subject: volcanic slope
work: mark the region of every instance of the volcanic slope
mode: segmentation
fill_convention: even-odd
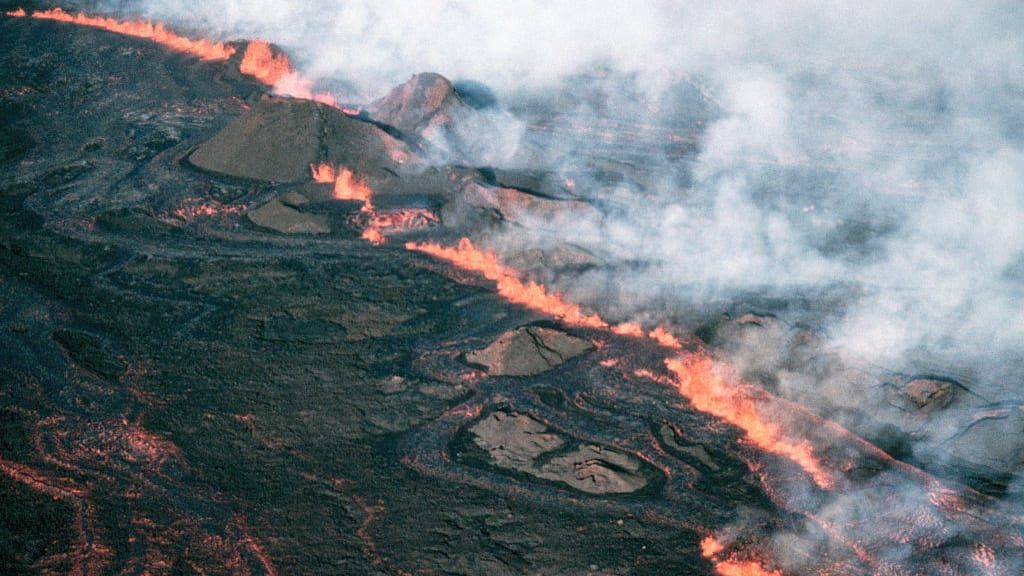
[[[292,182],[310,179],[310,167],[322,163],[340,165],[364,173],[385,169],[395,170],[414,156],[406,145],[372,124],[353,119],[339,109],[307,100],[273,97],[263,97],[252,107],[209,140],[201,144],[189,156],[189,162],[199,168],[232,176],[274,182]]]
[[[671,380],[662,367],[666,349],[683,350],[667,333],[618,330],[521,278],[489,254],[474,260],[499,266],[498,291],[518,287],[563,311],[507,303],[487,283],[389,242],[377,247],[325,225],[315,237],[251,225],[246,216],[280,197],[296,210],[322,210],[325,223],[353,208],[334,201],[297,201],[327,184],[311,182],[318,160],[402,180],[396,158],[355,137],[372,127],[308,103],[269,98],[242,103],[236,96],[254,91],[222,62],[200,62],[133,40],[55,22],[0,20],[11,50],[1,57],[5,117],[34,143],[3,159],[0,276],[6,298],[2,311],[4,444],[0,462],[5,500],[29,512],[13,518],[36,530],[55,515],[76,528],[66,541],[11,538],[17,570],[46,565],[68,573],[160,572],[251,573],[586,573],[777,573],[955,573],[1019,558],[1019,541],[999,528],[1006,518],[977,493],[953,491],[785,403],[809,439],[825,470],[847,489],[879,494],[870,529],[830,514],[829,482],[816,482],[783,451],[763,450],[749,440],[777,437],[777,429],[727,426],[721,399],[764,400],[766,393],[725,388],[709,362],[667,365],[701,381]],[[539,374],[493,378],[460,360],[515,329],[562,317],[559,329],[590,352]],[[260,175],[240,152],[249,138],[292,139],[294,156]],[[522,439],[520,422],[544,444],[523,466],[508,466],[501,438]],[[224,162],[189,171],[179,162],[197,147]],[[796,559],[773,552],[779,534],[805,553]],[[702,398],[694,392],[713,385],[726,396]],[[336,150],[331,126],[345,127]]]
[[[453,380],[465,367],[437,355],[452,341],[465,352],[537,316],[506,304],[484,287],[459,285],[422,266],[422,259],[394,244],[376,248],[349,234],[294,237],[250,226],[244,213],[291,191],[308,192],[309,182],[282,185],[281,180],[308,178],[314,149],[275,172],[230,178],[182,167],[181,159],[246,113],[245,95],[261,90],[217,62],[203,62],[144,41],[65,23],[0,17],[0,107],[6,127],[32,137],[0,160],[0,363],[0,465],[2,502],[17,513],[0,517],[0,548],[7,573],[123,573],[379,574],[405,572],[517,574],[553,567],[564,573],[584,573],[593,564],[612,574],[643,570],[701,575],[711,568],[699,555],[699,533],[645,521],[642,509],[600,499],[573,504],[586,493],[479,471],[474,485],[423,474],[401,460],[422,458],[415,445],[434,446],[416,431],[479,392],[475,379]],[[550,385],[545,377],[521,384],[514,403],[533,411],[534,387]],[[606,445],[611,437],[592,438],[585,419],[574,433],[589,445]],[[717,513],[700,521],[701,525],[723,521]],[[737,461],[729,469],[739,479],[743,468]],[[479,397],[490,399],[504,384]],[[508,487],[526,496],[509,498]]]

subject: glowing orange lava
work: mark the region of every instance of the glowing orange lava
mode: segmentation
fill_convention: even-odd
[[[318,165],[310,165],[313,180],[318,183],[333,183],[333,195],[336,200],[353,200],[362,202],[362,211],[370,213],[374,212],[372,201],[372,189],[362,181],[356,178],[352,171],[342,167],[337,168],[325,162]]]
[[[807,472],[818,487],[830,489],[834,481],[814,456],[811,444],[807,440],[792,441],[785,437],[780,427],[767,419],[761,410],[751,388],[739,382],[730,382],[717,371],[711,359],[699,352],[665,360],[665,364],[674,377],[672,381],[679,393],[689,399],[694,408],[722,419],[742,430],[749,441],[764,451],[789,458]],[[570,325],[607,330],[619,334],[636,336],[642,334],[639,324],[629,323],[612,326],[597,315],[583,312],[578,305],[567,302],[559,294],[548,292],[543,285],[521,279],[519,272],[503,264],[495,253],[477,248],[468,238],[462,238],[456,247],[447,247],[432,243],[407,242],[405,248],[422,252],[466,270],[474,271],[497,283],[497,292],[509,301],[562,320]],[[681,349],[680,341],[661,326],[648,333],[648,338],[667,348]]]
[[[224,44],[204,39],[193,39],[181,36],[169,30],[162,24],[140,20],[123,22],[112,18],[85,15],[81,13],[72,15],[58,8],[48,10],[36,11],[31,14],[32,18],[65,22],[98,28],[129,36],[149,39],[172,50],[193,55],[205,60],[226,60],[234,54],[235,49]],[[22,17],[27,15],[23,8],[12,12],[7,15]]]
[[[373,191],[364,181],[356,177],[352,171],[342,167],[336,168],[329,164],[310,165],[313,180],[318,183],[333,184],[333,197],[339,200],[358,201],[362,203],[360,211],[364,216],[363,221],[364,228],[361,234],[362,238],[376,245],[386,242],[385,230],[392,233],[432,226],[438,223],[438,217],[430,210],[417,208],[382,211],[377,210],[372,201]]]
[[[333,166],[329,164],[323,163],[315,166],[311,165],[310,167],[314,181],[318,183],[333,183],[336,178],[336,172]]]
[[[701,354],[692,354],[682,357],[665,359],[665,365],[675,377],[675,383],[680,393],[687,398],[696,409],[719,417],[742,430],[749,441],[763,450],[786,457],[796,463],[807,472],[820,488],[830,489],[834,481],[814,456],[811,444],[806,440],[793,441],[786,438],[780,427],[765,418],[752,394],[752,390],[741,384],[728,382],[716,367],[711,358]]]
[[[193,39],[182,36],[168,29],[162,24],[142,20],[122,21],[107,17],[89,15],[82,13],[72,15],[59,8],[31,12],[32,18],[58,21],[93,27],[129,36],[149,39],[172,50],[193,55],[205,60],[227,61],[235,52],[235,48],[225,44],[204,39]],[[341,109],[348,115],[358,115],[360,111],[341,107],[334,96],[326,92],[312,92],[313,82],[294,70],[288,57],[283,53],[275,54],[269,43],[261,40],[251,40],[248,45],[239,66],[241,72],[272,88],[279,95],[311,100]],[[10,17],[25,17],[30,15],[24,9],[20,8],[6,13]]]
[[[374,211],[372,203],[372,190],[363,182],[355,178],[353,173],[350,170],[342,168],[337,174],[334,184],[333,194],[336,199],[341,200],[353,200],[363,202],[362,210],[369,213]]]
[[[681,341],[660,325],[648,334],[648,337],[664,347],[679,349],[681,348]]]
[[[703,538],[700,544],[702,555],[706,558],[710,558],[718,554],[724,550],[724,546],[717,539],[712,536]]]
[[[239,67],[240,72],[250,76],[262,83],[273,88],[275,93],[286,96],[304,99],[309,99],[330,106],[338,108],[339,104],[331,94],[324,92],[314,93],[312,89],[313,82],[296,71],[287,55],[281,51],[275,54],[270,44],[263,40],[255,39],[249,42]]]
[[[702,555],[714,564],[715,572],[721,576],[783,576],[780,570],[768,570],[755,561],[749,560],[739,560],[732,558],[720,559],[716,557],[724,551],[725,546],[712,536],[707,536],[701,542]]]
[[[269,43],[256,39],[249,42],[239,67],[240,72],[251,76],[262,83],[273,87],[285,76],[294,73],[291,63],[286,54],[282,53],[274,54]]]
[[[515,270],[503,265],[494,253],[478,249],[468,238],[462,238],[456,248],[443,247],[437,244],[409,242],[405,245],[407,249],[423,252],[452,263],[461,268],[478,272],[488,279],[496,282],[499,294],[508,300],[534,310],[545,313],[560,319],[571,325],[593,328],[609,328],[608,324],[596,315],[583,312],[579,306],[565,301],[558,293],[548,293],[543,285],[531,281],[523,282]]]
[[[616,325],[612,329],[613,333],[621,335],[637,337],[639,338],[644,336],[644,331],[642,326],[636,322],[627,322]]]

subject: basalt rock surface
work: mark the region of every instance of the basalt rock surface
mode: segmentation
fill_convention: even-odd
[[[567,440],[536,420],[526,415],[497,411],[483,419],[469,429],[473,435],[475,444],[487,452],[494,466],[523,472],[541,479],[562,483],[580,491],[592,494],[615,494],[635,492],[645,487],[648,482],[641,472],[641,463],[632,456],[596,445],[581,445],[569,451],[559,450],[567,444]]]
[[[397,236],[377,247],[359,238],[365,220],[415,208],[442,214],[443,225],[415,228],[409,237],[453,247],[459,236],[569,224],[665,180],[651,158],[693,161],[700,131],[690,126],[649,126],[617,107],[613,118],[532,107],[524,155],[543,158],[550,137],[572,145],[573,178],[553,169],[503,170],[467,165],[422,165],[397,130],[317,104],[282,98],[251,99],[267,87],[233,71],[238,62],[201,61],[140,39],[67,23],[0,16],[0,396],[0,564],[4,573],[90,574],[711,574],[717,569],[702,553],[703,537],[726,534],[731,544],[716,559],[757,559],[787,573],[974,573],[994,561],[1005,574],[1021,564],[1019,509],[1003,495],[1020,483],[1022,417],[1011,394],[983,396],[933,383],[879,385],[879,373],[836,362],[806,328],[785,324],[785,303],[735,303],[735,321],[708,338],[708,354],[725,358],[748,347],[774,352],[759,364],[748,355],[752,397],[787,393],[787,379],[804,378],[851,412],[826,414],[859,431],[881,428],[856,410],[869,394],[893,394],[892,422],[915,425],[878,450],[816,418],[814,397],[775,406],[766,435],[778,424],[794,434],[774,452],[757,447],[745,429],[711,413],[734,396],[690,399],[665,370],[667,356],[694,350],[669,350],[644,338],[571,325],[501,298],[493,281],[405,248]],[[375,110],[403,129],[428,133],[462,110],[446,83],[423,77],[401,105]],[[311,182],[310,165],[322,161],[349,168],[373,187],[374,214],[359,202],[335,200],[331,185]],[[537,280],[548,266],[586,273],[601,261],[584,249],[516,245]],[[837,483],[822,489],[788,454],[808,446]],[[938,479],[910,467],[953,461]],[[752,309],[781,311],[778,321],[741,316]],[[924,442],[936,448],[935,458],[918,456]],[[773,564],[776,550],[798,550]],[[718,315],[710,304],[692,316]]]
[[[294,182],[310,178],[310,166],[322,163],[337,165],[365,174],[384,169],[397,169],[415,158],[408,146],[374,125],[354,119],[337,109],[307,100],[273,97],[263,97],[248,110],[211,138],[198,146],[188,157],[189,163],[201,169],[236,177],[273,182]]]
[[[371,117],[396,128],[409,135],[421,135],[428,131],[449,128],[463,115],[467,113],[469,109],[448,79],[437,73],[420,73],[412,76],[409,80],[393,89],[385,96],[375,101],[369,106],[368,111]]]
[[[466,358],[469,363],[483,366],[489,374],[496,376],[532,376],[552,369],[571,359],[593,350],[595,346],[590,342],[553,329],[537,326],[526,326],[503,334],[485,348],[467,353]]]

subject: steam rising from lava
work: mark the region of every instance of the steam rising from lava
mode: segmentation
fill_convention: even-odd
[[[288,49],[309,78],[335,82],[339,91],[369,101],[415,72],[427,70],[487,84],[504,103],[523,95],[564,90],[573,96],[557,102],[579,113],[631,118],[639,123],[665,124],[694,102],[678,98],[680,87],[696,84],[713,111],[706,120],[696,164],[684,165],[650,154],[641,170],[660,175],[636,203],[636,192],[578,176],[575,185],[582,194],[600,193],[617,209],[602,219],[563,227],[560,238],[593,250],[610,263],[643,261],[648,266],[623,280],[612,266],[565,287],[586,301],[606,301],[621,316],[658,316],[668,301],[730,301],[754,293],[784,296],[843,286],[851,297],[825,325],[838,349],[862,362],[898,369],[908,355],[961,366],[983,378],[1020,378],[999,360],[1024,338],[1021,283],[1024,234],[1014,223],[1024,214],[1024,147],[1020,122],[1024,81],[1024,39],[1015,31],[1024,14],[1016,2],[908,2],[895,16],[887,6],[848,2],[821,7],[785,2],[690,4],[597,2],[584,9],[569,1],[509,5],[495,2],[436,1],[419,3],[322,0],[318,2],[213,0],[199,5],[171,0],[133,2],[85,2],[81,5],[219,29],[223,37],[264,37]],[[548,133],[546,164],[557,173],[571,170],[582,144]],[[304,89],[281,87],[282,93],[300,95]],[[272,78],[274,85],[291,76],[278,72]]]
[[[859,367],[968,373],[979,397],[1024,402],[1021,342],[1024,337],[1024,136],[1024,39],[1017,30],[1024,14],[1019,3],[910,2],[896,16],[889,6],[841,3],[824,6],[778,2],[686,6],[667,2],[590,4],[584,13],[574,2],[518,4],[479,2],[331,2],[213,0],[197,5],[170,0],[127,3],[130,11],[175,22],[216,27],[227,37],[262,37],[286,47],[312,79],[344,79],[337,87],[368,100],[415,72],[427,70],[486,83],[504,103],[546,92],[591,95],[557,101],[589,131],[588,118],[607,116],[669,126],[680,110],[679,87],[697,85],[712,111],[703,118],[697,154],[683,162],[656,146],[639,162],[631,158],[620,162],[654,177],[639,185],[580,173],[579,157],[596,157],[579,139],[547,132],[539,162],[554,174],[573,174],[573,189],[605,205],[602,216],[545,231],[545,241],[580,245],[608,264],[581,274],[554,276],[548,288],[528,281],[467,241],[454,248],[425,244],[407,246],[483,273],[505,297],[579,326],[645,336],[638,319],[651,326],[699,303],[714,313],[755,298],[796,303],[775,312],[793,323],[810,316],[834,351]],[[770,423],[749,424],[724,409],[746,411],[747,404],[701,359],[666,364],[694,406],[733,422],[752,442],[798,462],[820,488],[831,484],[805,443],[785,439]],[[251,42],[242,69],[285,94],[314,98],[309,82],[265,43]],[[861,390],[780,371],[779,390],[828,409],[851,404],[870,412]],[[360,200],[366,213],[375,215],[370,193],[330,167],[313,167],[314,179],[334,183],[338,198]],[[771,574],[755,566],[747,567],[712,545],[705,553],[722,574]],[[537,241],[526,226],[490,240],[493,246],[519,246]],[[838,293],[839,304],[808,312],[799,303]],[[864,502],[837,498],[837,516],[858,515]],[[680,344],[666,331],[646,335],[674,349]],[[571,301],[602,303],[602,316],[585,311]],[[125,2],[91,2],[86,5],[124,10]],[[382,239],[378,227],[369,225],[368,240]],[[634,319],[615,326],[603,318]],[[635,145],[627,136],[612,144]],[[978,565],[990,564],[986,551]]]
[[[698,352],[666,359],[666,366],[676,379],[674,383],[681,394],[690,400],[695,408],[721,418],[744,431],[748,440],[763,450],[789,458],[805,470],[820,488],[832,488],[832,478],[814,456],[812,447],[808,441],[791,441],[785,438],[780,427],[767,419],[750,387],[727,381],[715,367],[711,359]],[[455,249],[437,245],[411,242],[406,244],[407,249],[420,251],[450,262],[461,268],[481,273],[488,279],[497,282],[498,293],[510,301],[558,318],[569,324],[588,328],[605,329],[623,335],[644,336],[638,324],[629,324],[613,327],[596,315],[583,312],[578,305],[567,302],[559,294],[549,292],[540,284],[521,280],[518,272],[502,264],[495,254],[475,247],[469,239],[463,238]],[[666,347],[678,349],[682,346],[669,332],[660,326],[648,333],[651,339]]]

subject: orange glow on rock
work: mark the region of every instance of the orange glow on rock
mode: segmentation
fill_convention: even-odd
[[[310,166],[313,180],[318,183],[333,183],[333,195],[336,200],[353,200],[363,202],[363,212],[373,212],[372,197],[372,189],[361,180],[356,178],[352,171],[342,167],[337,168],[327,163],[323,163]]]
[[[72,15],[59,8],[32,12],[32,18],[65,22],[98,28],[129,36],[149,39],[172,50],[196,56],[204,60],[214,60],[225,61],[234,54],[235,49],[224,44],[204,39],[193,39],[181,36],[169,30],[162,24],[140,20],[124,22],[112,18],[86,15],[81,13]],[[14,16],[25,16],[25,10],[19,10],[8,14]]]
[[[692,354],[682,357],[665,359],[665,365],[673,375],[678,391],[689,400],[696,409],[723,419],[743,431],[748,440],[762,450],[788,458],[803,468],[820,488],[829,489],[833,483],[832,477],[815,458],[811,444],[806,440],[794,441],[787,439],[778,425],[766,419],[748,386],[737,383],[729,383],[716,367],[712,359],[701,354]]]
[[[548,292],[543,285],[530,281],[525,282],[520,279],[517,271],[502,264],[496,254],[476,248],[468,238],[462,238],[456,247],[452,248],[430,243],[407,243],[406,248],[426,253],[436,258],[450,262],[463,269],[474,271],[497,283],[498,292],[509,301],[539,312],[545,313],[562,320],[571,325],[592,328],[609,328],[608,324],[596,315],[583,312],[579,305],[566,302],[560,294]]]
[[[710,558],[718,554],[724,550],[724,546],[717,539],[712,536],[706,536],[700,543],[702,554],[705,558]]]
[[[624,323],[620,323],[612,328],[612,332],[619,335],[638,337],[643,337],[644,333],[642,326],[636,322],[628,322]]]
[[[372,226],[365,228],[360,237],[375,245],[383,244],[386,240],[381,230]]]
[[[235,48],[225,44],[204,39],[191,39],[172,32],[162,24],[142,20],[120,21],[113,18],[86,15],[81,13],[72,15],[59,8],[37,11],[31,14],[31,18],[59,21],[98,28],[129,36],[149,39],[172,50],[193,55],[205,60],[227,61],[235,52]],[[276,94],[314,101],[340,109],[337,99],[328,92],[312,92],[313,82],[296,71],[285,53],[275,53],[268,42],[257,39],[249,42],[239,66],[239,71],[272,88]],[[24,17],[29,15],[23,8],[5,13],[12,17]]]
[[[372,201],[373,191],[364,181],[356,177],[352,171],[342,167],[337,168],[326,163],[310,166],[312,179],[318,183],[333,184],[333,197],[338,200],[355,201],[361,202],[362,221],[365,227],[361,233],[362,238],[376,245],[386,242],[386,232],[394,233],[432,226],[439,222],[438,217],[428,209],[415,208],[386,211],[378,211]]]
[[[274,87],[283,77],[294,73],[291,63],[286,54],[282,53],[274,54],[269,43],[256,39],[249,42],[239,67],[241,73],[251,76],[262,83]]]
[[[678,338],[677,338],[662,326],[658,326],[648,334],[648,337],[664,347],[679,349],[681,348],[681,343]]]
[[[313,82],[296,71],[287,55],[282,52],[275,54],[270,44],[262,40],[256,39],[249,42],[239,68],[240,72],[250,76],[262,83],[273,88],[275,93],[296,98],[312,100],[322,104],[337,108],[339,104],[334,96],[326,92],[314,93],[312,89]]]
[[[313,180],[318,183],[333,183],[336,178],[335,170],[332,165],[325,163],[320,164],[315,166],[314,165],[310,165]]]
[[[372,190],[363,182],[355,178],[354,174],[348,169],[341,168],[335,180],[333,194],[336,199],[341,200],[353,200],[363,202],[362,210],[365,212],[373,212],[372,197]]]
[[[716,559],[724,550],[725,546],[712,536],[703,538],[700,544],[702,555],[714,564],[715,572],[720,576],[782,576],[781,571],[767,569],[757,562],[752,560],[738,560],[734,558]]]
[[[762,450],[788,458],[800,466],[820,488],[829,489],[833,484],[832,477],[815,458],[811,444],[806,440],[792,441],[786,437],[780,426],[768,420],[760,408],[753,389],[739,381],[731,382],[721,375],[710,358],[699,352],[665,360],[665,365],[674,378],[666,380],[690,401],[695,409],[722,419],[743,431],[747,440]],[[476,272],[497,283],[497,292],[508,301],[559,319],[571,325],[605,330],[624,335],[643,334],[636,323],[625,323],[613,327],[597,315],[583,312],[579,305],[566,302],[560,294],[548,292],[544,286],[535,282],[522,280],[518,271],[503,264],[495,253],[477,248],[468,238],[462,238],[456,247],[447,247],[432,243],[407,242],[406,249],[422,252],[466,270]],[[666,347],[681,349],[681,342],[661,326],[648,333],[650,339]]]

